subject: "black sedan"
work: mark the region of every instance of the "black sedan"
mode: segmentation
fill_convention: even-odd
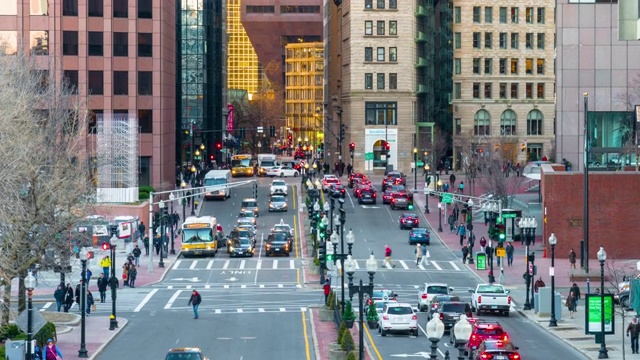
[[[412,245],[419,243],[420,244],[424,244],[429,245],[430,241],[430,235],[429,231],[425,228],[413,228],[409,233],[409,244]]]
[[[411,229],[419,227],[419,220],[417,215],[412,213],[404,213],[400,216],[399,225],[399,226],[401,230],[406,229]]]
[[[345,198],[346,194],[346,188],[341,184],[335,184],[330,187],[330,193],[331,197],[336,198]]]
[[[374,188],[365,188],[360,191],[358,199],[358,204],[370,203],[375,205],[377,202],[377,194]]]

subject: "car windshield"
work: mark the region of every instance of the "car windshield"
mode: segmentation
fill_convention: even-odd
[[[286,185],[285,181],[279,180],[274,180],[272,183],[273,186],[284,186]]]
[[[383,299],[386,295],[386,297],[391,297],[391,291],[387,290],[375,290],[372,292],[373,298]]]
[[[447,286],[433,285],[427,287],[427,293],[432,294],[448,294],[448,290]]]
[[[201,355],[197,353],[170,353],[166,356],[165,360],[201,360],[203,359]]]
[[[510,351],[514,351],[515,347],[512,343],[508,342],[498,341],[485,341],[484,345],[487,350],[497,350]]]
[[[394,306],[388,308],[387,313],[393,315],[400,315],[413,314],[413,310],[409,307],[403,306]]]
[[[287,235],[283,233],[274,233],[270,235],[269,236],[269,241],[278,242],[287,242]]]
[[[212,233],[211,229],[183,229],[183,243],[209,242],[213,241]]]
[[[251,240],[248,238],[240,238],[239,242],[240,242],[241,245],[251,245]]]
[[[480,335],[493,336],[497,336],[505,334],[502,328],[494,327],[482,327],[476,329],[476,334]]]
[[[285,198],[282,196],[273,196],[271,199],[272,202],[285,202]]]
[[[413,228],[413,233],[416,234],[422,235],[427,233],[426,229],[424,228],[415,228],[414,230]]]
[[[290,227],[285,225],[277,225],[273,227],[274,231],[284,231],[288,232],[290,231]]]
[[[238,230],[231,233],[231,236],[236,238],[249,237],[250,237],[250,233],[248,230],[244,230]]]
[[[242,206],[243,207],[256,207],[258,206],[256,201],[243,201]]]
[[[406,218],[415,218],[413,219],[417,218],[416,214],[412,214],[406,213],[403,216]]]
[[[504,293],[504,291],[502,287],[501,286],[489,285],[481,285],[483,286],[479,286],[477,292],[480,293]]]
[[[444,303],[442,306],[442,311],[444,312],[461,313],[465,313],[466,311],[466,304],[460,303]]]
[[[391,187],[392,191],[400,192],[405,191],[405,187],[401,185],[395,185]]]

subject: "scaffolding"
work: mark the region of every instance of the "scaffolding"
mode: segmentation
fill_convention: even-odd
[[[138,119],[125,114],[98,114],[97,121],[97,161],[98,169],[97,202],[104,203],[128,203],[138,201]]]

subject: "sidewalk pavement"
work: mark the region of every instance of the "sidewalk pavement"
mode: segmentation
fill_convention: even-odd
[[[584,303],[581,299],[577,314],[571,319],[566,307],[562,306],[562,313],[557,328],[548,328],[549,316],[539,316],[532,310],[523,310],[521,306],[525,303],[526,289],[523,276],[527,268],[525,254],[525,246],[518,242],[513,242],[515,248],[513,266],[504,266],[504,276],[501,282],[499,266],[494,265],[495,280],[502,283],[510,291],[518,312],[582,353],[589,359],[597,359],[600,346],[594,342],[594,335],[585,335]],[[590,259],[589,264],[594,281],[588,285],[584,271],[580,269],[571,269],[567,254],[557,254],[554,263],[556,292],[562,293],[561,298],[563,303],[573,282],[577,283],[583,294],[587,292],[587,287],[591,292],[600,287],[599,269],[601,264],[595,259]],[[414,204],[425,217],[429,225],[432,238],[439,238],[443,244],[461,259],[462,255],[458,237],[454,232],[450,232],[446,220],[447,214],[443,213],[441,218],[443,232],[438,232],[439,217],[437,204],[438,198],[430,195],[429,202],[430,214],[424,212],[426,200],[421,192],[414,195]],[[606,342],[610,359],[623,359],[623,347],[630,347],[628,343],[623,343],[625,338],[619,309],[616,309],[616,324],[615,335],[607,335]],[[542,277],[547,287],[551,285],[549,270],[551,266],[550,252],[544,257],[543,239],[538,235],[534,246],[530,246],[530,251],[536,253],[535,264],[537,268],[537,274],[534,278]],[[488,239],[487,231],[489,227],[484,225],[484,218],[475,216],[473,229],[476,239],[476,244],[473,249],[474,255],[479,249],[479,239],[483,236]],[[636,265],[636,260],[617,260],[614,266],[628,273],[635,271]],[[467,266],[476,274],[480,281],[487,282],[489,270],[477,270],[475,264]],[[624,320],[625,329],[632,315],[632,310]],[[424,181],[419,181],[416,188],[420,191],[424,186]],[[578,275],[582,281],[571,281],[572,275]],[[605,279],[605,288],[612,287],[611,282]],[[459,179],[464,179],[464,175],[455,175]],[[482,193],[476,192],[476,197]]]

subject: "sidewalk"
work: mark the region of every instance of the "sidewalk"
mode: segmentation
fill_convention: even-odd
[[[590,359],[597,359],[600,345],[594,343],[594,335],[585,335],[584,302],[580,300],[578,310],[573,319],[569,319],[569,313],[564,306],[557,328],[548,328],[549,317],[540,317],[531,310],[523,310],[521,306],[525,303],[526,287],[522,276],[527,270],[525,255],[525,246],[518,242],[513,242],[515,248],[513,266],[505,266],[501,283],[510,290],[518,312],[535,323],[541,326],[583,354]],[[595,259],[590,259],[589,264],[594,281],[587,285],[586,277],[583,270],[579,269],[575,270],[571,269],[566,254],[556,254],[554,266],[555,270],[555,284],[556,292],[562,293],[561,298],[563,303],[572,283],[571,278],[572,274],[580,275],[581,281],[575,281],[580,288],[582,293],[586,293],[589,286],[591,292],[600,287],[600,263]],[[430,214],[424,213],[425,205],[425,196],[420,193],[414,195],[414,204],[425,217],[429,225],[432,238],[439,238],[443,244],[461,259],[459,237],[454,232],[450,232],[446,219],[447,215],[442,214],[442,232],[437,231],[439,222],[437,204],[438,198],[431,195],[429,199]],[[606,341],[610,359],[623,359],[623,338],[626,342],[627,353],[630,347],[624,333],[619,309],[616,309],[616,324],[615,335],[606,336]],[[550,253],[544,258],[543,242],[541,237],[537,235],[535,245],[530,246],[530,251],[536,254],[535,263],[538,272],[535,278],[542,277],[547,287],[551,285],[549,271],[551,264]],[[473,223],[473,229],[476,239],[476,244],[473,249],[474,255],[479,249],[479,239],[483,236],[488,239],[487,233],[488,227],[484,225],[484,220],[482,216],[475,216]],[[615,267],[635,272],[636,260],[616,260]],[[480,281],[487,282],[489,270],[477,270],[474,265],[466,264],[478,277]],[[494,273],[496,282],[500,282],[500,267],[494,263]],[[417,183],[417,189],[421,190],[424,186],[424,180]],[[612,286],[610,281],[605,281],[605,289]],[[464,181],[464,176],[456,174],[457,179]],[[530,216],[523,208],[523,216]],[[625,326],[630,320],[630,315],[625,320]],[[476,197],[483,193],[475,191]],[[515,201],[516,206],[522,203]]]

